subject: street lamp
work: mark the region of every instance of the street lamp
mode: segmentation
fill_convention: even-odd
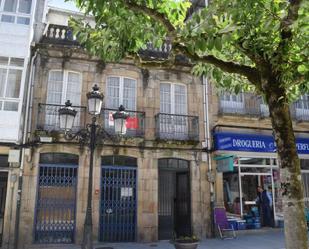
[[[99,87],[96,85],[94,85],[93,90],[87,93],[88,105],[88,111],[91,116],[92,114],[92,122],[86,125],[86,127],[76,132],[72,132],[72,128],[74,123],[74,119],[77,113],[72,107],[72,103],[68,100],[65,104],[65,107],[59,109],[60,129],[64,130],[66,140],[72,140],[77,139],[81,145],[87,144],[90,150],[89,179],[88,183],[87,206],[86,214],[85,218],[83,238],[82,245],[82,249],[93,249],[92,240],[92,196],[93,174],[93,170],[94,152],[98,141],[103,141],[107,134],[109,138],[112,138],[103,127],[102,127],[96,123],[97,119],[97,115],[101,113],[102,104],[104,96],[103,94],[99,92]],[[129,115],[125,112],[125,108],[121,105],[118,110],[112,115],[114,120],[115,133],[118,135],[124,135],[126,132],[126,127],[125,122]]]

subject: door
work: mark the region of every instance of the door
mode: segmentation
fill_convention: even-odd
[[[101,185],[100,223],[99,234],[100,241],[109,242],[118,242],[135,241],[136,237],[137,204],[137,196],[136,183],[137,175],[136,168],[132,167],[102,166]]]
[[[35,239],[36,243],[74,243],[75,225],[76,196],[77,178],[77,165],[40,165],[39,173],[38,192],[36,208]]]
[[[0,248],[2,244],[2,238],[4,229],[3,227],[4,223],[5,207],[6,202],[7,184],[7,173],[5,172],[0,172]]]
[[[174,204],[175,210],[175,227],[176,235],[179,236],[190,236],[191,234],[191,224],[190,197],[189,176],[188,172],[182,172],[180,173],[176,173],[176,191],[175,206]]]
[[[174,235],[181,236],[189,236],[191,233],[191,222],[190,199],[190,189],[189,172],[178,172],[174,170],[159,170],[159,193],[158,215],[159,229],[158,234],[159,240],[163,240],[172,239]]]

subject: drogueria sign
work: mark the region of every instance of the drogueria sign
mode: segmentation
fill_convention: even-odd
[[[215,150],[236,151],[264,152],[271,153],[276,151],[276,145],[273,137],[268,135],[244,134],[237,133],[219,132],[215,132],[214,135],[214,140]],[[299,154],[309,154],[309,138],[296,138],[296,143],[297,149]]]

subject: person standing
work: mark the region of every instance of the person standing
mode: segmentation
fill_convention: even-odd
[[[257,205],[259,205],[261,219],[262,221],[262,226],[272,227],[272,216],[271,212],[272,208],[272,199],[269,193],[265,190],[264,190],[262,186],[258,186],[257,191],[258,192],[257,195],[256,201]]]

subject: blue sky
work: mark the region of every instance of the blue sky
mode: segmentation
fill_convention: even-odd
[[[72,1],[69,2],[65,2],[65,0],[46,0],[48,1],[48,5],[51,6],[52,6],[65,9],[76,11],[78,11],[78,9],[77,9]]]

